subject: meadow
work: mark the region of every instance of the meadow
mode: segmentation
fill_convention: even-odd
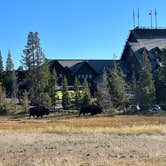
[[[156,116],[135,116],[137,115],[127,116],[101,117],[92,117],[88,116],[84,117],[68,116],[67,117],[50,115],[42,119],[28,119],[28,116],[20,117],[0,116],[0,165],[7,166],[59,166],[67,165],[70,166],[77,166],[115,165],[166,165],[166,116],[154,115]]]

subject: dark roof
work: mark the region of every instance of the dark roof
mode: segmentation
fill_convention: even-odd
[[[112,68],[115,60],[88,60],[87,63],[98,73],[102,72],[104,68]]]
[[[158,38],[156,39],[161,38],[159,39],[163,38],[166,38],[166,29],[156,29],[142,28],[136,28],[131,31],[131,33],[132,31],[136,39],[151,39]]]
[[[85,60],[87,59],[81,60],[71,60],[73,59],[63,60],[62,59],[52,60],[50,58],[49,63],[52,63],[52,61],[56,61],[60,63],[64,68],[67,67],[73,72],[74,72],[74,73],[78,71],[81,66],[86,62],[96,73],[98,73],[102,72],[103,68],[111,68],[113,66],[113,62],[116,60]]]
[[[72,60],[68,59],[64,60],[66,59],[62,60],[64,59],[57,60],[59,59],[56,60],[64,67],[68,67],[69,68],[76,64],[77,64],[81,62],[83,62],[83,60],[73,60],[71,59]]]
[[[81,67],[84,63],[85,62],[80,62],[76,64],[72,66],[71,67],[70,69],[74,75]]]
[[[121,59],[124,59],[124,56],[126,56],[126,52],[127,48],[130,48],[133,52],[134,53],[138,53],[140,49],[145,48],[150,52],[152,50],[156,48],[158,48],[158,50],[161,50],[166,47],[166,29],[158,29],[140,28],[136,28],[132,30],[131,30],[127,41],[125,45],[124,49],[122,53]]]

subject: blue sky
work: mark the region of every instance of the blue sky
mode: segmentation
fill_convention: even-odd
[[[150,10],[154,10],[156,8],[158,12],[158,25],[161,27],[166,27],[166,12],[165,8],[166,4],[166,0],[99,0],[0,0],[0,49],[2,53],[4,64],[5,65],[8,50],[10,50],[16,68],[20,65],[21,55],[27,40],[27,36],[30,31],[39,32],[39,36],[41,41],[41,46],[43,49],[47,58],[56,59],[75,59],[73,58],[82,59],[105,59],[120,58],[121,53],[130,30],[133,26],[132,13],[134,8],[136,13],[138,7],[140,10],[140,26],[150,26],[150,17],[148,14]]]

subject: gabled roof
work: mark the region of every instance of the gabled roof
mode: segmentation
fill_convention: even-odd
[[[52,63],[52,61],[56,61],[62,66],[65,68],[66,67],[68,67],[71,71],[72,72],[74,73],[78,71],[82,65],[86,62],[96,73],[98,73],[103,72],[101,71],[105,68],[111,68],[113,66],[113,62],[116,60],[85,60],[87,59],[81,60],[73,60],[71,59],[63,60],[62,59],[58,60],[60,59],[52,60],[50,58],[49,63]]]
[[[57,59],[58,62],[64,67],[68,67],[69,68],[76,64],[77,64],[84,61],[85,60],[80,60],[68,59],[64,60],[66,59]]]
[[[81,67],[84,63],[85,62],[80,62],[76,64],[72,66],[71,67],[70,69],[74,75]]]
[[[138,50],[139,48],[146,47],[146,48],[148,51],[156,47],[159,47],[157,48],[162,49],[166,47],[166,29],[145,29],[136,28],[130,32],[133,33],[135,38],[138,41],[136,42],[128,41],[130,45],[134,51]]]
[[[102,72],[104,68],[112,68],[115,60],[88,60],[87,63],[98,73]]]
[[[131,31],[131,33],[132,31],[134,35],[136,39],[136,40],[141,39],[163,39],[161,38],[165,39],[166,37],[166,29],[160,29],[144,28],[136,28]]]
[[[158,48],[158,50],[161,50],[166,47],[166,29],[158,29],[140,28],[136,28],[132,30],[131,30],[127,41],[125,45],[124,49],[122,53],[121,59],[123,59],[126,54],[125,52],[127,48],[129,48],[135,53],[137,53],[140,49],[145,48],[146,48],[148,52],[156,48]]]

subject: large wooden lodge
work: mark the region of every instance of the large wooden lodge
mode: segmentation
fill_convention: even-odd
[[[147,51],[146,52],[152,65],[153,72],[154,71],[155,71],[157,67],[161,65],[161,59],[160,57],[162,49],[166,47],[166,29],[159,29],[139,28],[138,27],[130,31],[129,35],[125,44],[125,46],[120,59],[118,60],[110,60],[112,59],[104,60],[85,60],[87,59],[82,60],[70,59],[72,60],[58,59],[49,59],[49,66],[52,71],[54,67],[56,71],[58,78],[58,85],[61,86],[62,84],[63,77],[65,76],[67,77],[69,86],[73,86],[74,78],[77,77],[81,83],[83,83],[83,79],[87,79],[91,88],[95,86],[99,79],[104,68],[110,70],[113,66],[114,62],[117,62],[122,71],[127,75],[127,80],[131,80],[133,73],[138,74],[139,72],[143,51]]]

